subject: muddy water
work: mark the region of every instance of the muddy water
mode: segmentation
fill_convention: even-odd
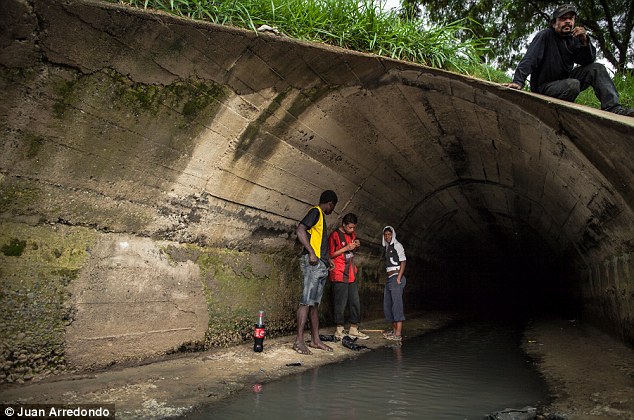
[[[363,419],[408,418],[440,420],[445,419],[483,419],[486,415],[508,408],[535,407],[547,400],[547,387],[520,348],[521,327],[478,322],[472,322],[451,326],[439,331],[405,341],[402,345],[369,352],[356,359],[321,367],[248,390],[218,405],[202,407],[184,418],[191,419]]]

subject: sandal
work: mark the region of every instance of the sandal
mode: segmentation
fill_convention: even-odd
[[[297,344],[299,343],[294,343],[292,348],[298,353],[304,355],[311,355],[312,353],[305,345]]]
[[[387,339],[389,335],[390,336],[393,336],[394,334],[393,330],[387,330],[383,332],[383,337]]]
[[[402,338],[403,337],[392,334],[390,335],[385,336],[386,339],[394,341],[402,341]]]

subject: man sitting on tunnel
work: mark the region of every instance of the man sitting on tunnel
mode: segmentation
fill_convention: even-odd
[[[525,55],[516,69],[512,82],[504,85],[514,89],[522,89],[529,74],[531,91],[564,100],[574,102],[580,92],[592,86],[597,97],[601,103],[601,109],[620,115],[634,116],[634,108],[625,108],[620,104],[617,90],[605,67],[599,63],[595,63],[596,50],[583,26],[575,26],[577,11],[573,5],[568,4],[559,7],[553,12],[549,28],[542,30],[535,35]]]

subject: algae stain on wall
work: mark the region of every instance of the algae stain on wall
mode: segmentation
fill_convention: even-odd
[[[0,70],[0,74],[12,88],[6,117],[0,124],[7,136],[0,147],[0,169],[5,175],[0,194],[0,206],[11,215],[29,215],[50,222],[63,221],[76,225],[90,226],[103,231],[116,232],[144,232],[155,221],[156,211],[162,211],[164,195],[176,183],[191,160],[198,143],[208,137],[199,135],[209,130],[228,92],[226,88],[213,82],[194,79],[180,80],[168,85],[139,84],[113,70],[107,69],[86,74],[66,68],[49,66],[22,71]]]
[[[85,183],[100,190],[117,183],[125,183],[146,186],[139,191],[150,188],[155,189],[175,180],[188,162],[202,131],[208,130],[228,93],[226,88],[213,82],[194,79],[181,80],[167,85],[154,85],[137,83],[112,70],[108,69],[86,74],[66,69],[41,69],[40,73],[0,71],[15,86],[31,86],[30,90],[14,88],[11,115],[2,124],[9,136],[2,150],[12,156],[0,160],[5,165],[38,173],[56,182],[66,177],[76,184]],[[34,98],[46,98],[44,105]],[[35,116],[27,119],[24,115]]]
[[[195,147],[194,141],[216,114],[225,95],[225,88],[212,82],[185,80],[166,85],[149,85],[136,83],[112,70],[105,70],[89,75],[76,75],[73,79],[56,83],[57,100],[54,107],[57,111],[58,125],[64,127],[64,138],[81,143],[82,150],[86,150],[92,159],[95,155],[100,158],[94,169],[94,176],[105,171],[108,176],[121,177],[123,173],[133,170],[132,165],[143,162],[160,162],[164,168],[171,168],[175,172],[182,168],[184,157],[189,156]],[[114,170],[110,165],[117,161]]]
[[[202,285],[207,299],[209,315],[209,325],[205,340],[204,348],[227,346],[250,340],[253,332],[253,326],[258,310],[265,310],[268,336],[285,335],[296,327],[295,315],[301,289],[299,267],[296,263],[296,258],[287,251],[260,253],[188,245],[178,246],[170,246],[164,250],[174,261],[181,262],[188,260],[195,262],[200,267]]]
[[[20,382],[40,376],[57,373],[66,369],[64,349],[64,335],[66,326],[73,321],[73,311],[67,303],[69,298],[68,286],[75,279],[88,257],[89,250],[97,235],[89,229],[61,226],[30,226],[23,224],[4,222],[0,224],[0,245],[3,251],[0,255],[0,282],[2,286],[0,293],[0,339],[1,343],[0,364],[0,382]]]

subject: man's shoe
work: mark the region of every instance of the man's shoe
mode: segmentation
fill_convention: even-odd
[[[618,115],[634,117],[634,108],[627,108],[619,107],[615,109],[610,111]]]
[[[369,336],[359,331],[357,327],[353,327],[351,326],[348,333],[349,336],[355,338],[365,340],[365,339],[369,339]]]
[[[334,336],[336,339],[340,340],[344,339],[343,338],[346,334],[343,326],[337,326],[336,329]]]

